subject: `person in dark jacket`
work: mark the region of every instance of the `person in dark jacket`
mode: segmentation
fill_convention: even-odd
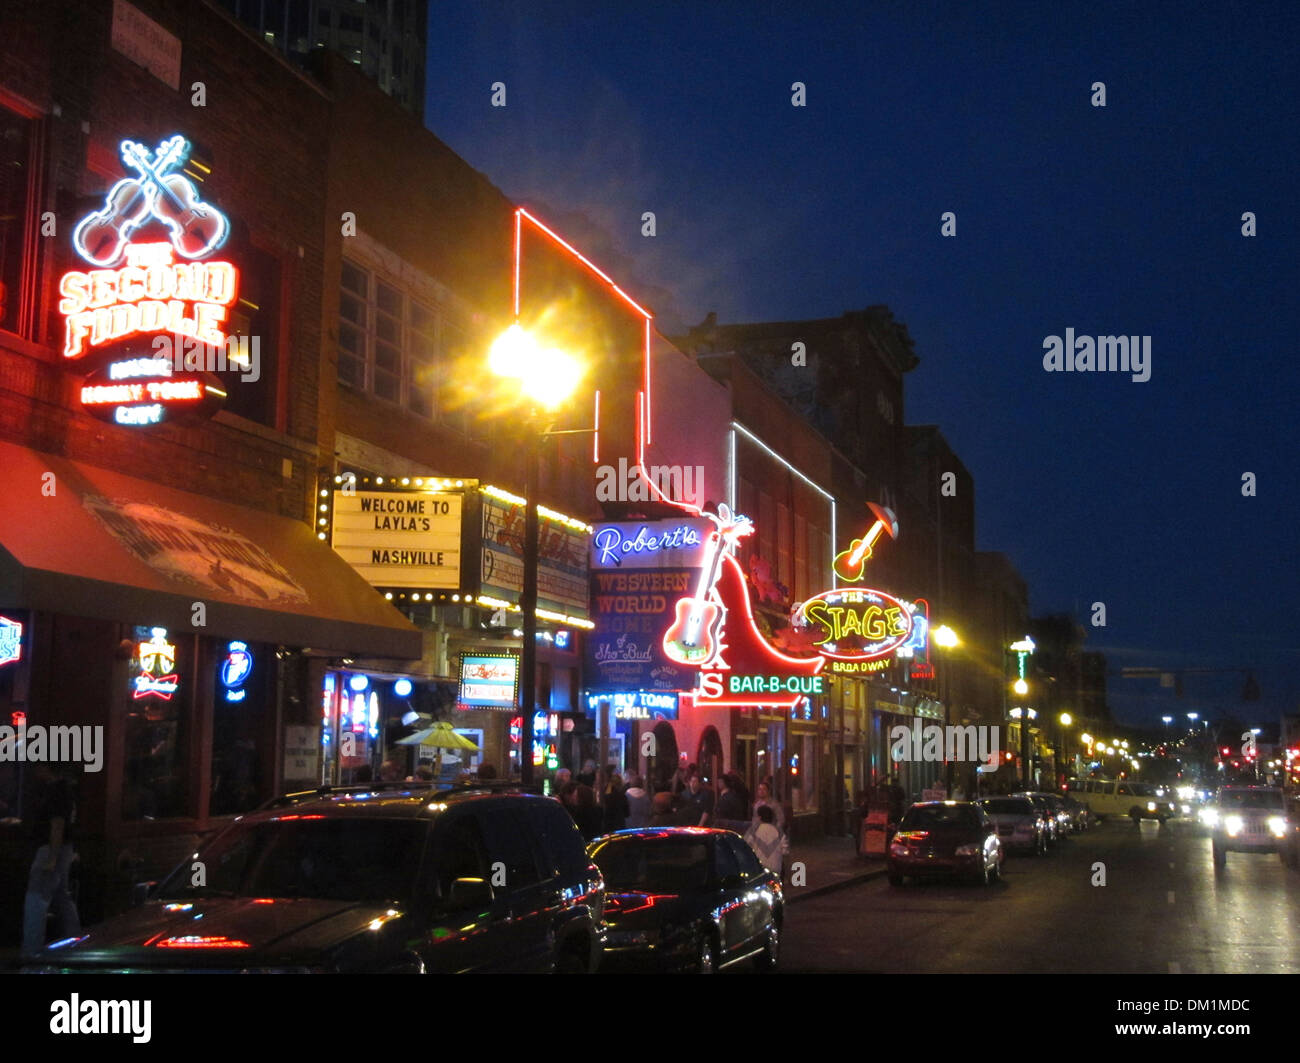
[[[612,765],[606,768],[604,789],[602,796],[602,825],[603,833],[610,833],[625,829],[630,811],[629,804],[621,778]]]

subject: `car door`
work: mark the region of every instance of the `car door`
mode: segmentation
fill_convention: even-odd
[[[747,843],[739,837],[732,835],[723,839],[732,848],[745,883],[745,921],[746,945],[751,947],[761,942],[766,931],[773,921],[773,916],[770,892],[760,888],[768,871]]]
[[[419,951],[430,972],[463,973],[492,970],[499,957],[499,939],[492,934],[497,920],[495,906],[482,904],[467,906],[452,897],[452,884],[458,879],[479,879],[490,883],[491,869],[487,849],[478,820],[460,810],[450,810],[437,819],[429,849],[429,857],[421,877],[421,891],[430,913]]]
[[[712,874],[721,940],[721,962],[726,962],[742,952],[750,935],[746,925],[745,882],[735,852],[727,842],[726,835],[713,835],[712,856]]]
[[[551,876],[539,870],[535,841],[523,808],[518,804],[482,802],[479,815],[488,852],[492,886],[504,908],[503,923],[503,946],[509,949],[508,969],[547,973],[551,969],[550,907],[547,901]]]

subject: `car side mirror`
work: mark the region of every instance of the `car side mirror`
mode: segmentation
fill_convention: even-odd
[[[146,903],[154,889],[157,885],[157,881],[146,881],[135,883],[132,887],[129,897],[129,907],[133,908],[141,906]]]
[[[449,896],[450,906],[455,909],[464,909],[487,906],[494,901],[495,895],[490,883],[481,878],[457,878],[451,885]]]

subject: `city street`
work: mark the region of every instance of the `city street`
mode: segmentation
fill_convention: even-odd
[[[1226,870],[1215,875],[1207,833],[1187,820],[1160,826],[1146,821],[1138,832],[1127,820],[1112,820],[1070,840],[1045,858],[1007,857],[1001,883],[987,889],[944,880],[893,888],[882,877],[789,907],[782,965],[783,972],[963,973],[1112,973],[1116,974],[1289,973],[1300,971],[1300,928],[1293,915],[1300,892],[1300,874],[1288,871],[1274,854],[1229,854]],[[1097,862],[1104,864],[1106,886],[1091,885]]]

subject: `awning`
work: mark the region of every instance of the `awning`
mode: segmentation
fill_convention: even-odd
[[[303,523],[156,484],[0,441],[0,607],[32,609],[310,649],[353,656],[414,660],[422,657],[422,634]]]

